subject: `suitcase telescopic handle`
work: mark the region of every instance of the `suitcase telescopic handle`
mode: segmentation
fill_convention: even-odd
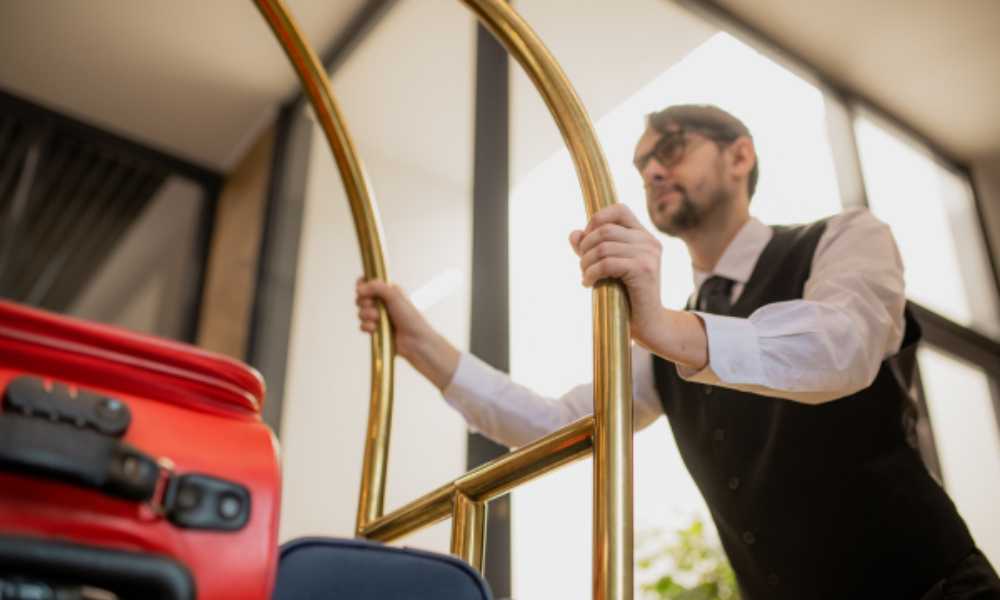
[[[0,535],[0,599],[22,600],[48,598],[105,598],[112,594],[117,598],[151,600],[195,600],[198,596],[194,578],[187,566],[170,557],[31,537]],[[93,594],[82,591],[93,589]]]

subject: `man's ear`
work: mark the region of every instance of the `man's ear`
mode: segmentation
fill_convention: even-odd
[[[731,143],[728,149],[730,156],[730,165],[733,175],[739,176],[744,178],[748,177],[753,167],[756,163],[756,153],[754,145],[751,139],[746,136],[741,136]]]

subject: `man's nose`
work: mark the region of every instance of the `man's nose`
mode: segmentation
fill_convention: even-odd
[[[651,158],[647,162],[642,171],[642,178],[646,184],[660,183],[667,179],[669,172],[656,158]]]

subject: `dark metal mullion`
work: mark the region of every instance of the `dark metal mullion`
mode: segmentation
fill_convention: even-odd
[[[1000,272],[998,268],[996,250],[997,246],[991,238],[990,233],[987,227],[983,207],[982,198],[974,178],[968,169],[962,169],[961,172],[968,182],[973,196],[973,205],[978,222],[980,231],[987,254],[987,258],[993,280],[993,288],[996,300],[995,305],[998,310],[994,316],[1000,320]]]
[[[182,341],[192,344],[196,344],[202,316],[200,308],[207,280],[207,267],[211,251],[213,234],[215,230],[216,218],[219,197],[221,193],[221,182],[217,182],[213,185],[202,186],[201,203],[201,211],[196,238],[195,274],[192,279],[194,286],[188,292],[183,300],[187,307],[186,311],[189,316],[184,326]]]
[[[22,156],[17,153],[18,143],[17,124],[11,119],[1,119],[0,124],[0,210],[3,210],[8,200],[8,187],[12,184],[13,176],[21,162]]]
[[[90,235],[95,224],[120,191],[121,186],[132,182],[136,176],[135,172],[122,166],[115,166],[99,193],[84,200],[75,218],[68,218],[65,214],[58,218],[50,238],[37,240],[40,248],[55,247],[54,255],[44,255],[38,252],[38,258],[27,263],[27,268],[23,269],[17,288],[19,297],[30,298],[43,292],[57,276],[82,236]]]
[[[15,137],[14,132],[18,123],[12,118],[6,118],[2,115],[0,115],[0,150],[4,149],[9,143],[11,138]],[[0,152],[0,160],[2,160],[2,152]]]
[[[914,372],[910,390],[917,404],[918,416],[917,428],[918,444],[918,449],[928,469],[942,485],[944,481],[933,426],[926,399],[926,394],[922,379],[919,361],[914,361]]]
[[[470,351],[499,370],[509,372],[509,153],[509,59],[506,50],[480,24],[477,28],[473,196],[472,283],[470,326]],[[484,575],[497,597],[511,597],[511,503],[508,495],[490,503],[488,508]],[[468,437],[467,465],[472,468],[507,453],[509,449],[471,432]]]
[[[66,310],[80,291],[100,269],[107,259],[110,252],[121,240],[122,236],[149,204],[151,199],[164,180],[164,175],[157,173],[147,173],[135,193],[120,200],[124,207],[112,211],[113,218],[104,218],[98,230],[91,236],[85,238],[77,250],[64,265],[57,284],[52,286],[46,297],[39,302],[58,311]]]
[[[64,240],[71,233],[79,212],[84,210],[84,206],[90,199],[90,193],[98,183],[98,174],[105,174],[109,177],[115,173],[111,166],[105,170],[92,169],[90,179],[91,186],[81,185],[80,189],[74,191],[73,201],[64,206],[60,206],[47,203],[45,209],[38,222],[29,227],[26,236],[33,241],[34,246],[23,261],[13,266],[17,268],[10,271],[9,287],[13,290],[22,288],[21,281],[40,275],[64,242],[55,244],[47,243],[47,240]],[[105,187],[110,182],[105,179]],[[23,298],[20,292],[17,297]]]
[[[998,430],[1000,436],[1000,385],[997,380],[997,374],[1000,374],[1000,344],[975,331],[957,324],[927,309],[910,303],[915,315],[921,323],[926,341],[941,350],[979,367],[986,374],[989,385],[992,406]]]
[[[246,349],[246,361],[260,371],[268,383],[268,396],[263,408],[263,419],[279,436],[281,431],[285,383],[286,379],[300,247],[305,209],[306,188],[315,125],[302,111],[287,106],[282,109],[277,124],[265,210],[266,217],[261,237],[256,282]]]
[[[50,192],[59,182],[63,175],[63,168],[69,160],[71,151],[65,139],[50,135],[50,132],[40,133],[43,152],[40,156],[40,164],[28,200],[30,205],[17,227],[17,237],[30,242],[35,241],[28,233],[46,212],[51,211],[53,204]],[[40,251],[30,243],[15,243],[11,259],[12,265],[21,265],[30,260],[34,252]]]
[[[987,372],[990,392],[997,430],[998,437],[1000,437],[1000,382],[997,381],[996,372]]]
[[[23,223],[23,217],[28,208],[38,173],[43,150],[43,140],[40,134],[36,134],[31,141],[26,153],[15,190],[3,216],[0,232],[0,274],[6,273],[8,265],[13,264],[12,255],[17,247],[17,240],[21,237],[19,230]]]
[[[28,296],[28,304],[36,304],[56,311],[64,309],[57,302],[60,298],[59,290],[63,281],[78,277],[81,269],[92,270],[96,265],[86,266],[96,258],[95,250],[103,245],[113,233],[119,229],[122,221],[135,210],[135,205],[143,205],[148,198],[140,198],[139,194],[148,186],[149,176],[142,166],[128,167],[134,172],[117,191],[109,197],[99,214],[95,212],[86,227],[79,226],[72,242],[61,254],[60,260],[56,261],[59,266],[57,277],[50,277],[44,281],[40,278],[32,288]]]
[[[46,206],[52,204],[54,192],[73,174],[74,158],[73,146],[68,140],[55,137],[48,137],[44,146],[45,150],[41,166],[34,187],[31,192],[32,204],[28,208],[29,212],[25,214],[21,229],[30,229],[41,217],[45,210]]]
[[[62,206],[62,202],[78,187],[89,171],[90,161],[86,149],[81,145],[76,145],[72,160],[65,171],[52,181],[50,185],[44,192],[44,202],[38,202],[39,205],[48,204]],[[43,213],[40,209],[34,214],[34,218],[29,223],[29,228],[40,221]]]
[[[1000,265],[998,265],[997,248],[997,240],[992,240],[986,221],[983,206],[983,199],[976,181],[968,167],[963,167],[962,171],[968,182],[973,196],[973,202],[979,224],[979,227],[986,251],[991,274],[993,278],[996,306],[999,311],[994,316],[1000,319]],[[986,373],[988,379],[993,411],[998,428],[998,435],[1000,435],[1000,379],[1000,370],[987,368]]]
[[[934,312],[911,301],[909,305],[914,315],[921,324],[926,341],[984,369],[989,373],[1000,373],[1000,344],[976,331],[958,324]]]
[[[68,233],[76,220],[76,214],[83,210],[95,190],[103,182],[106,187],[109,180],[115,173],[113,163],[107,159],[96,157],[85,178],[78,188],[70,190],[70,197],[62,204],[47,203],[45,212],[41,215],[37,223],[32,224],[25,234],[28,239],[34,240],[35,246],[23,264],[16,265],[20,270],[10,272],[11,288],[17,287],[18,275],[26,269],[29,274],[35,269],[36,275],[40,273],[55,252],[62,244],[45,243],[51,239],[58,240]]]

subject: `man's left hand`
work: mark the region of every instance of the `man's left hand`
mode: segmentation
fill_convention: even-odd
[[[618,203],[596,212],[584,231],[576,230],[570,233],[570,243],[580,259],[583,286],[592,287],[599,281],[608,278],[619,278],[628,290],[631,309],[631,334],[636,341],[644,345],[655,333],[654,329],[663,311],[660,290],[660,271],[662,244],[648,231],[640,223],[627,206]]]

